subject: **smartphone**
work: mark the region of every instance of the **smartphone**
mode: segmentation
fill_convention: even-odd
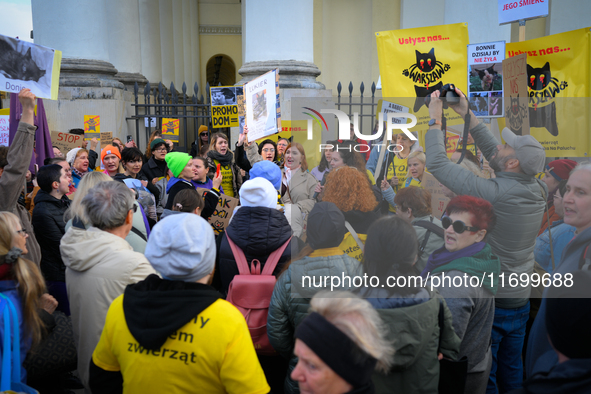
[[[127,135],[127,141],[128,143],[133,141],[133,139],[132,135]]]
[[[217,164],[216,174],[216,178],[219,177],[220,171],[220,163]]]

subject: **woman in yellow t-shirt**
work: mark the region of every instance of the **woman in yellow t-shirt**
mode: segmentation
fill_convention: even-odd
[[[235,162],[233,154],[229,147],[228,137],[221,133],[216,133],[211,136],[210,150],[207,153],[207,159],[210,169],[215,173],[218,164],[220,164],[220,171],[223,176],[222,187],[226,195],[237,198],[239,190],[242,184],[242,176],[240,172],[240,169]]]

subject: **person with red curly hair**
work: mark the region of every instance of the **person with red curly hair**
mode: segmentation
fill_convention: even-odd
[[[458,360],[465,356],[468,360],[468,374],[464,393],[485,393],[492,364],[492,357],[490,341],[495,312],[494,297],[497,291],[498,278],[501,268],[499,258],[493,254],[490,246],[485,242],[486,236],[495,227],[496,217],[491,203],[483,199],[466,195],[462,195],[452,198],[441,221],[444,229],[444,246],[432,253],[421,275],[424,279],[431,275],[430,285],[438,288],[440,294],[444,297],[453,317],[453,328],[462,341]]]

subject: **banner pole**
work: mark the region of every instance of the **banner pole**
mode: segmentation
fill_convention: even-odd
[[[526,25],[526,21],[525,19],[521,19],[520,21],[519,19],[519,42],[521,42],[525,41]]]

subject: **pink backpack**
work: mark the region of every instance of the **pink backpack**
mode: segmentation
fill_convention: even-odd
[[[261,273],[261,262],[255,258],[251,262],[250,271],[244,252],[225,234],[235,259],[239,272],[230,283],[226,300],[236,307],[244,316],[248,326],[256,352],[261,355],[276,355],[277,353],[270,344],[267,334],[267,319],[270,302],[276,281],[276,277],[273,274],[279,260],[290,241],[291,237],[280,247],[269,255]]]

